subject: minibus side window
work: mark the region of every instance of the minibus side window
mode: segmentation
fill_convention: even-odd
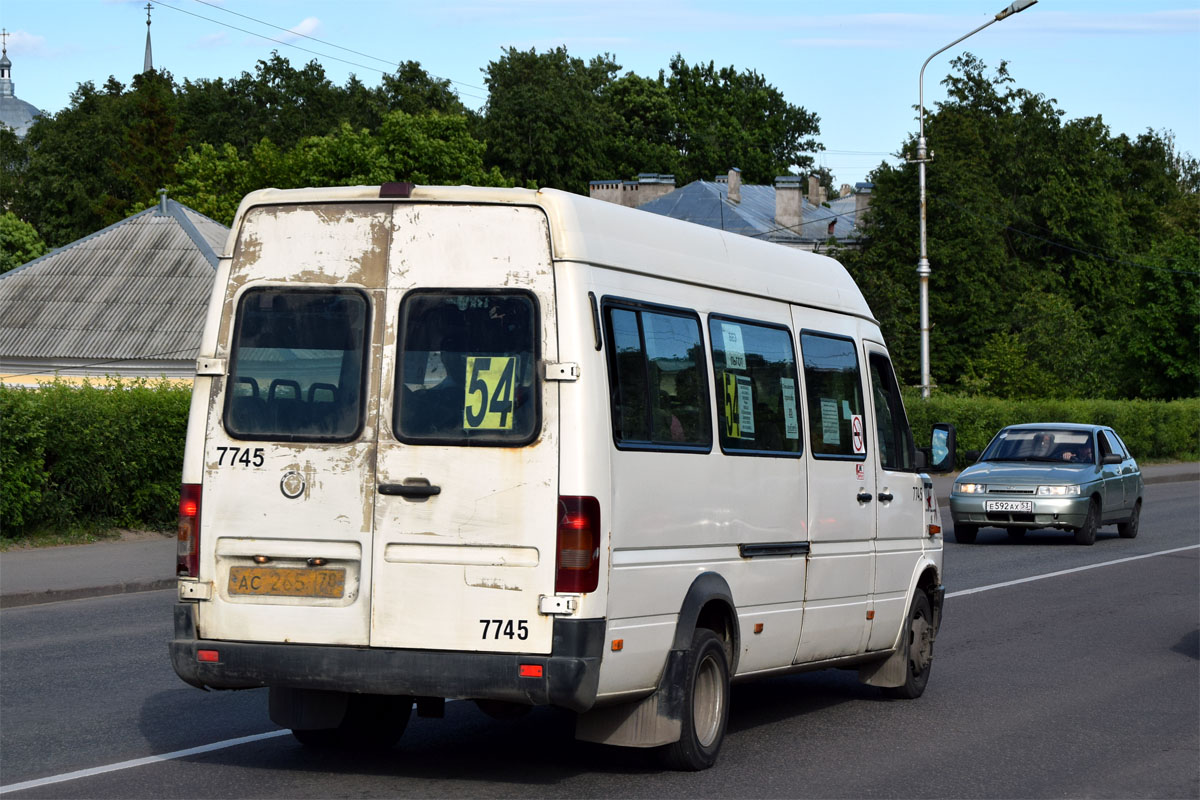
[[[606,304],[605,309],[614,439],[620,448],[682,450],[705,453],[711,450],[712,435],[700,324],[695,315],[664,309],[616,307]]]
[[[808,405],[812,454],[817,458],[843,458],[853,460],[864,460],[866,452],[865,424],[859,362],[853,340],[837,336],[805,332],[800,336]]]
[[[717,395],[718,433],[722,451],[734,454],[801,455],[802,449],[799,405],[800,393],[791,333],[786,329],[713,315],[708,321],[713,358],[714,383]]]
[[[519,446],[533,442],[540,431],[540,394],[536,376],[540,341],[537,301],[527,291],[457,290],[417,290],[406,295],[400,304],[396,387],[394,392],[393,427],[399,440],[411,444]]]
[[[363,293],[352,290],[315,290],[271,287],[248,290],[239,300],[231,356],[230,378],[225,400],[224,423],[228,435],[240,439],[282,441],[350,441],[358,436],[363,424],[363,388],[366,366],[369,302]]]
[[[869,353],[870,375],[875,412],[880,464],[883,469],[897,471],[915,471],[915,448],[911,431],[905,413],[900,391],[889,359],[878,353]]]

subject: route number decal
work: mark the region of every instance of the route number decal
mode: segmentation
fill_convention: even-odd
[[[488,639],[490,630],[492,634],[490,638],[498,640],[503,636],[509,639],[527,640],[529,633],[527,620],[520,620],[482,619],[478,621],[483,625],[482,639]]]
[[[245,466],[262,467],[264,463],[264,451],[262,447],[252,448],[245,448],[229,446],[217,446],[218,458],[217,466]],[[225,456],[229,456],[228,461]]]
[[[468,356],[466,366],[466,389],[464,403],[463,430],[512,430],[514,413],[516,357],[488,357]]]

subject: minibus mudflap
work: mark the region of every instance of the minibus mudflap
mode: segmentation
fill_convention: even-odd
[[[240,689],[274,686],[374,694],[389,694],[468,699],[491,699],[531,705],[552,705],[576,711],[591,709],[597,692],[605,620],[554,620],[554,643],[551,655],[510,654],[205,640],[178,628],[187,626],[192,614],[176,612],[177,636],[169,645],[174,669],[183,680],[199,688]],[[218,661],[199,661],[200,650],[215,651]],[[541,667],[541,677],[522,677],[522,666],[527,673]]]

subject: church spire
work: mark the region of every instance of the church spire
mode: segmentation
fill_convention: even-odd
[[[151,21],[150,12],[153,6],[148,2],[145,7],[147,12],[147,31],[144,62],[143,72],[149,72],[153,70],[150,30]]]

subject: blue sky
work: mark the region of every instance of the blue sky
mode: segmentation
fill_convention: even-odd
[[[152,33],[155,67],[168,68],[177,80],[236,76],[276,49],[296,66],[316,58],[339,85],[353,72],[370,86],[398,60],[417,60],[429,73],[453,80],[465,103],[477,109],[486,98],[481,70],[507,47],[543,50],[564,44],[578,58],[610,52],[625,71],[655,76],[678,51],[686,60],[758,70],[792,102],[820,115],[823,152],[816,159],[832,170],[838,183],[854,183],[897,151],[907,134],[915,130],[919,69],[930,54],[993,17],[1009,0],[960,0],[820,2],[669,0],[425,0],[169,0],[154,4]],[[991,67],[1006,59],[1017,85],[1055,99],[1068,118],[1101,115],[1114,133],[1138,134],[1148,128],[1173,130],[1178,148],[1200,158],[1200,3],[1165,0],[1041,0],[1037,5],[991,26],[934,59],[924,75],[927,107],[945,97],[940,84],[954,56],[968,49]],[[103,83],[110,74],[125,83],[142,68],[147,0],[0,0],[0,27],[6,28],[17,96],[50,113],[62,109],[79,82]]]

